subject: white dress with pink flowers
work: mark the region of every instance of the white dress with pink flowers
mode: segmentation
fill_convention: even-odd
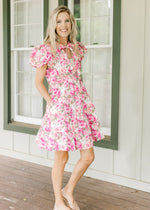
[[[41,67],[43,65],[48,64],[46,71],[46,78],[49,85],[48,91],[51,98],[51,104],[46,106],[46,111],[43,117],[41,125],[39,129],[36,137],[36,141],[39,147],[50,151],[54,150],[73,151],[77,150],[86,149],[93,147],[93,142],[101,140],[105,137],[101,128],[100,123],[97,118],[95,108],[85,87],[80,77],[81,62],[88,49],[78,41],[80,56],[76,55],[73,49],[75,44],[69,43],[65,47],[61,44],[57,47],[56,56],[52,55],[50,52],[50,45],[46,45],[42,44],[34,48],[30,56],[30,64],[37,68]],[[72,59],[67,58],[66,48],[70,49],[72,55]]]

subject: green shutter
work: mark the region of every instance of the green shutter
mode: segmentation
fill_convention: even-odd
[[[59,0],[59,5],[66,5],[67,7],[68,3],[68,0]]]

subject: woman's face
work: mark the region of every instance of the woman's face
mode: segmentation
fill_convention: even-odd
[[[62,12],[58,14],[56,21],[56,31],[58,35],[59,36],[63,38],[67,38],[69,35],[71,31],[71,23],[69,15],[67,12]]]

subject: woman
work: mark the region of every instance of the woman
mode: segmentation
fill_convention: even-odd
[[[35,84],[40,93],[47,103],[45,112],[41,126],[36,137],[36,141],[40,147],[50,151],[55,150],[55,158],[52,170],[52,180],[55,197],[55,203],[54,210],[67,210],[71,209],[75,210],[79,210],[79,207],[73,196],[74,189],[77,183],[94,159],[93,142],[103,139],[104,137],[99,121],[97,119],[95,108],[80,77],[81,60],[82,60],[87,50],[84,45],[76,40],[77,31],[76,28],[76,21],[67,6],[60,6],[55,9],[50,17],[46,36],[43,44],[34,48],[30,57],[30,64],[37,68],[36,75]],[[80,160],[78,161],[66,186],[62,189],[62,184],[64,169],[68,159],[68,151],[74,151],[76,150],[80,150]],[[49,85],[48,93],[43,83],[43,82],[45,75]]]

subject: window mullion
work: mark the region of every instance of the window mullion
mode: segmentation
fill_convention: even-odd
[[[113,24],[113,9],[109,10],[111,11],[110,14],[110,33],[111,31],[110,36],[110,44],[112,47],[112,40],[113,36],[112,38]],[[113,0],[110,0],[110,7],[114,8],[113,7]]]
[[[17,51],[14,51],[14,120],[16,120],[16,116],[18,115],[18,97],[17,93],[18,91],[17,92],[18,87],[17,86],[18,82],[17,75],[17,53],[18,55]]]
[[[43,32],[42,35],[43,33],[42,37],[42,41],[44,36],[45,37],[46,36],[46,32],[48,21],[49,7],[48,8],[49,3],[48,5],[48,0],[44,0],[43,4],[42,5],[42,10],[43,12],[42,19],[43,17],[42,22],[42,28]],[[46,103],[47,103],[43,97],[43,116],[46,110]],[[46,80],[46,77],[44,80],[44,84],[48,92],[48,84]]]

